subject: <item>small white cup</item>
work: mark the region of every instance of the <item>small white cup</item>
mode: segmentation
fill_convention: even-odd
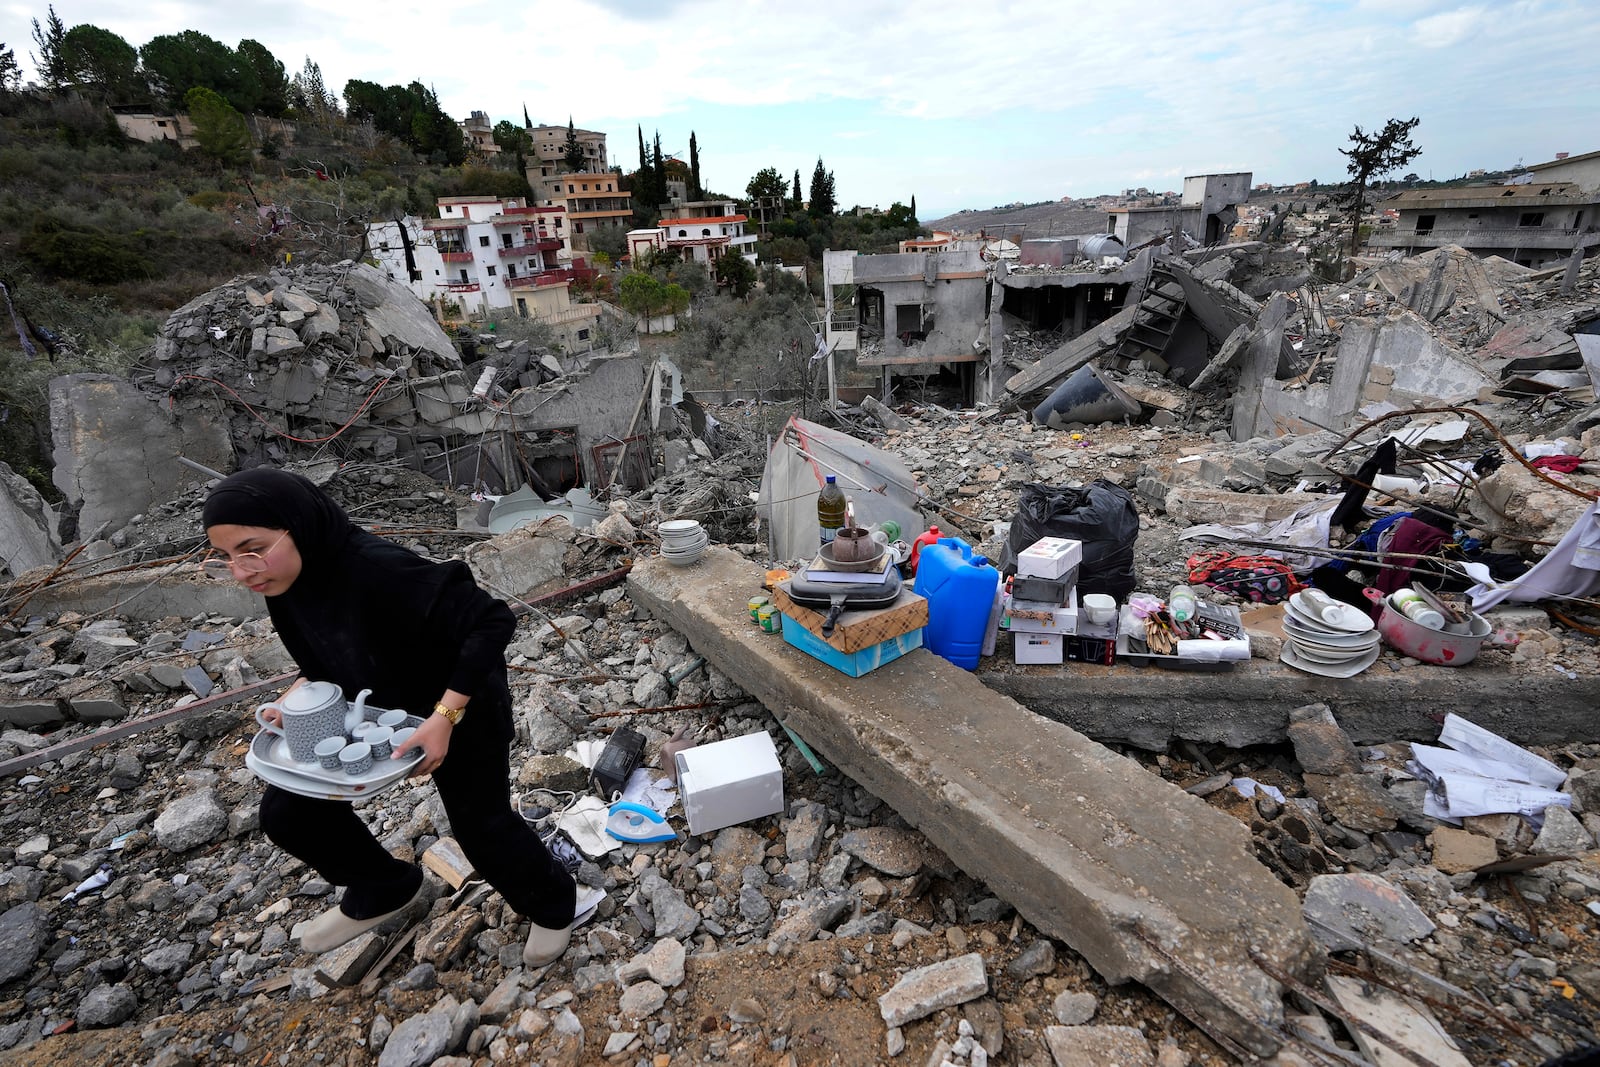
[[[389,759],[392,751],[392,743],[394,731],[390,727],[379,725],[367,732],[363,739],[370,746],[372,759],[376,761]]]
[[[314,750],[318,761],[325,770],[336,771],[341,769],[341,753],[346,744],[345,738],[341,735],[325,738],[317,743]]]
[[[392,729],[400,727],[407,718],[407,714],[404,710],[392,709],[383,712],[377,720],[379,726],[388,727]]]
[[[372,747],[364,741],[357,741],[343,747],[340,753],[340,761],[345,773],[352,776],[366,773],[372,766]]]
[[[398,750],[404,743],[410,739],[415,732],[415,727],[404,727],[394,730],[391,740],[391,755],[394,750]],[[405,755],[412,755],[417,750],[413,750]]]

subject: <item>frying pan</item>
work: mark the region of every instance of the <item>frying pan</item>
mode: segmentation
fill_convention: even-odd
[[[839,616],[846,611],[878,609],[892,606],[901,594],[902,582],[898,569],[890,567],[885,581],[872,583],[810,581],[799,575],[782,583],[788,596],[796,605],[827,611],[821,630],[822,637],[830,637]]]

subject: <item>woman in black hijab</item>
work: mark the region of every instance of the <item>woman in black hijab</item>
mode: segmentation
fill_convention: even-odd
[[[202,518],[215,553],[207,568],[262,594],[279,637],[307,680],[331,681],[341,687],[347,699],[369,687],[374,706],[401,709],[426,719],[394,757],[419,747],[425,754],[413,774],[432,773],[455,837],[474,867],[532,927],[523,957],[529,967],[554,962],[566,949],[572,928],[590,916],[603,893],[582,891],[509,803],[509,747],[513,729],[504,651],[515,630],[515,618],[505,604],[482,590],[463,561],[433,562],[358,528],[331,497],[302,476],[258,467],[225,477],[208,496]],[[296,927],[295,935],[307,951],[324,952],[400,914],[423,897],[423,872],[386,852],[348,803],[306,797],[267,785],[260,805],[261,825],[270,839],[345,891],[337,907]]]

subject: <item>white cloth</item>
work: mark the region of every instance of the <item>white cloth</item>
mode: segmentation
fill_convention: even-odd
[[[1483,611],[1503,601],[1532,602],[1553,597],[1587,597],[1600,590],[1600,539],[1600,501],[1587,508],[1555,547],[1529,571],[1511,582],[1478,584],[1468,590],[1474,610]]]

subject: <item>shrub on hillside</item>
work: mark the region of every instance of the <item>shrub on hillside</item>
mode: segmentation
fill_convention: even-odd
[[[129,279],[150,276],[150,267],[133,238],[90,226],[73,227],[50,215],[41,215],[19,243],[19,252],[30,264],[48,276],[100,284],[112,284]]]

